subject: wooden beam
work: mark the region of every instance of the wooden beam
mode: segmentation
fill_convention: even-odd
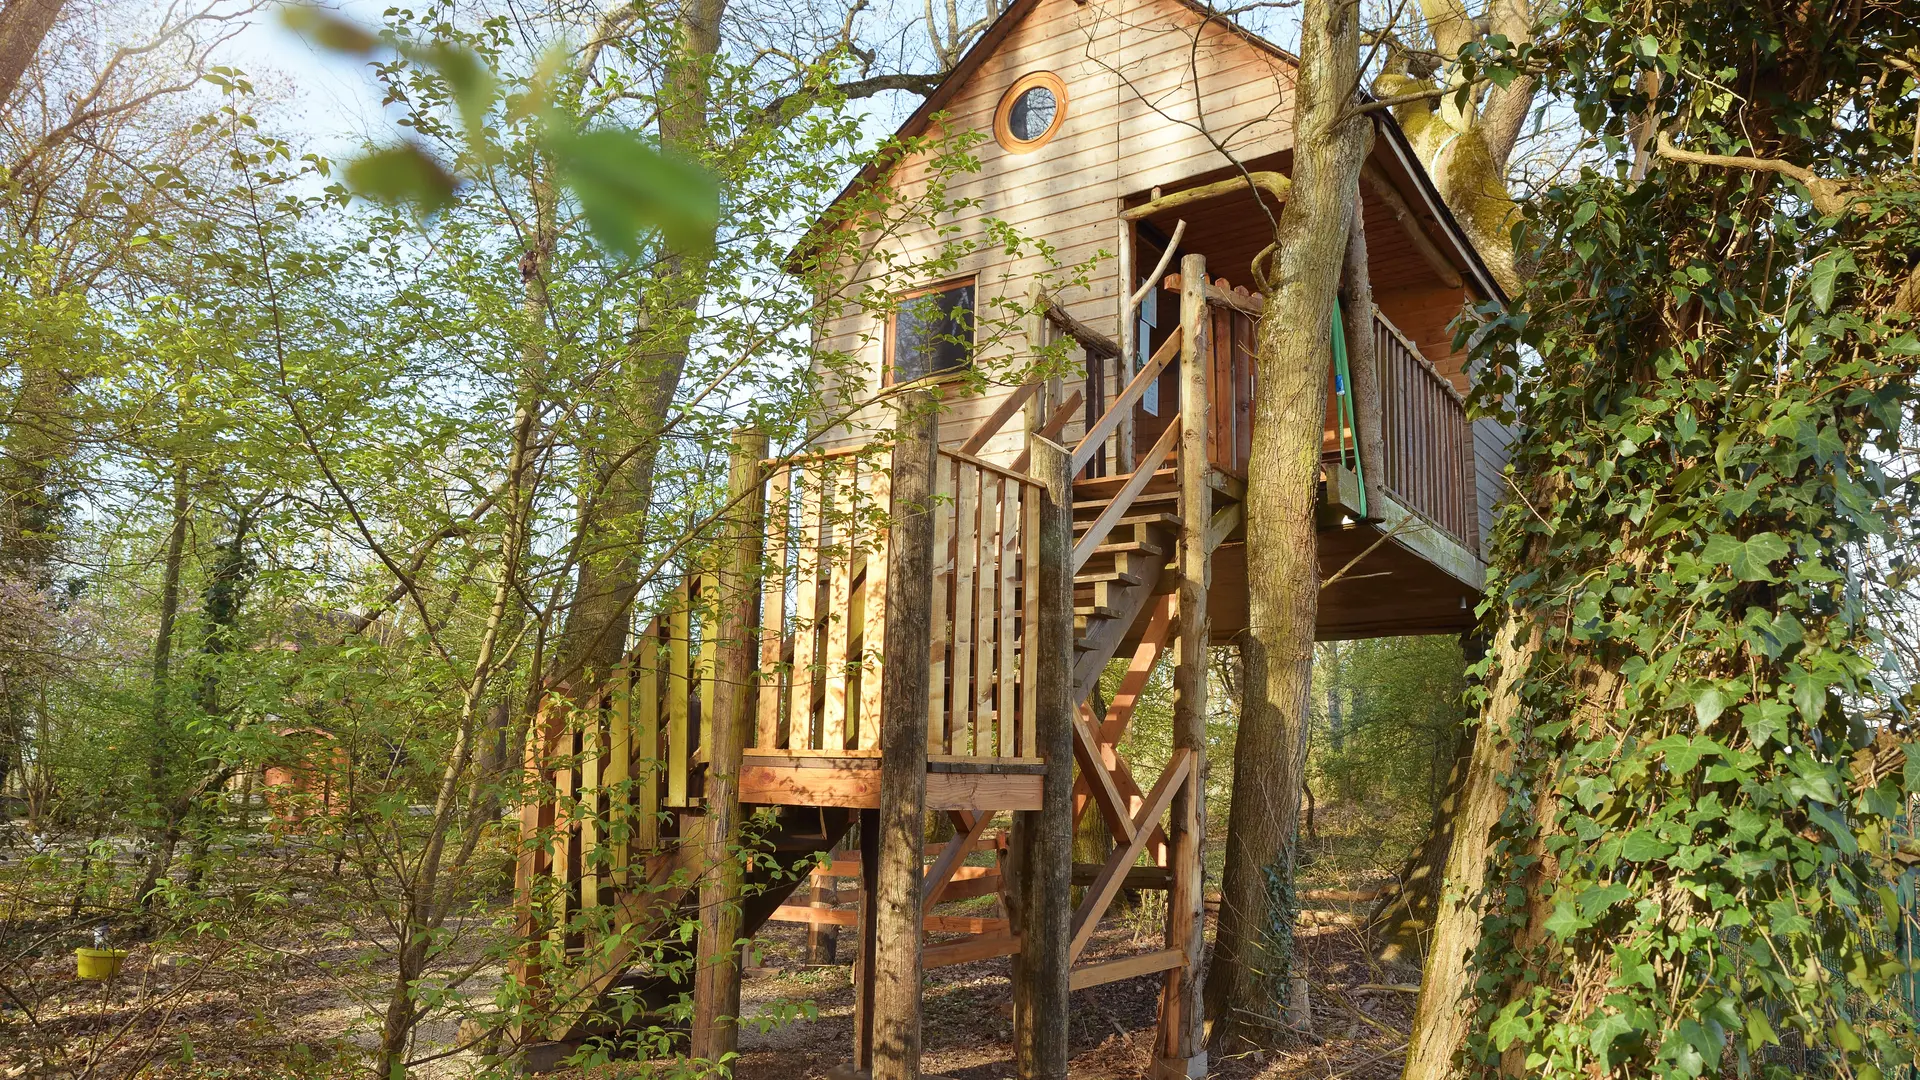
[[[966,854],[973,849],[993,816],[990,812],[970,815],[965,832],[957,832],[942,849],[926,873],[923,886],[923,908],[929,911],[941,902],[941,895],[947,889]],[[962,811],[955,813],[966,819],[967,813]]]
[[[1098,734],[1086,717],[1075,716],[1073,729],[1074,741],[1073,752],[1095,803],[1099,806],[1110,833],[1119,843],[1131,843],[1134,838],[1131,816],[1113,776],[1104,761]]]
[[[1279,172],[1257,171],[1245,175],[1166,194],[1139,206],[1124,210],[1121,215],[1124,220],[1135,221],[1174,209],[1252,189],[1270,195],[1277,205],[1284,205],[1290,189],[1290,180]]]
[[[1021,939],[1017,936],[996,934],[972,937],[925,947],[923,954],[923,965],[926,969],[970,962],[1021,952]]]
[[[1129,413],[1148,387],[1171,360],[1181,352],[1181,334],[1177,332],[1169,337],[1115,399],[1106,412],[1083,436],[1075,448],[1071,461],[1071,472],[1077,474],[1083,470],[1099,447],[1115,430],[1123,417]],[[1141,465],[1140,471],[1151,472],[1151,468]]]
[[[1369,161],[1363,167],[1362,176],[1402,227],[1413,246],[1444,284],[1451,288],[1460,288],[1465,283],[1459,272],[1432,241],[1412,209],[1388,177],[1376,165]]]
[[[1100,875],[1088,889],[1078,910],[1074,912],[1068,953],[1070,962],[1076,960],[1089,942],[1097,924],[1121,886],[1127,871],[1138,857],[1149,834],[1148,827],[1164,813],[1176,794],[1183,790],[1193,762],[1193,753],[1188,747],[1176,747],[1172,760],[1155,785],[1146,802],[1134,819],[1134,838],[1126,844],[1119,845],[1104,865]]]
[[[1055,300],[1047,297],[1045,313],[1047,319],[1076,341],[1089,353],[1106,358],[1118,357],[1123,355],[1119,344],[1071,315]]]
[[[964,455],[977,455],[1015,412],[1020,411],[1028,400],[1040,387],[1040,382],[1036,381],[1025,384],[1006,397],[961,446],[959,452]]]
[[[1038,435],[1049,440],[1057,439],[1060,433],[1079,413],[1081,404],[1084,399],[1084,388],[1075,387],[1049,416],[1046,421],[1037,431]],[[1031,447],[1023,450],[1008,468],[1015,473],[1028,473],[1031,456]]]
[[[1147,974],[1162,972],[1184,964],[1186,957],[1183,950],[1166,949],[1089,965],[1075,969],[1070,976],[1071,989],[1077,990]]]
[[[1245,506],[1241,503],[1236,503],[1214,512],[1207,527],[1205,541],[1208,551],[1216,550],[1245,520]]]

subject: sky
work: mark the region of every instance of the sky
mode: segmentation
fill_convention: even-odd
[[[343,158],[368,139],[391,133],[379,103],[380,94],[363,59],[328,53],[314,47],[282,25],[278,3],[256,12],[247,27],[228,45],[227,63],[245,70],[259,82],[285,82],[287,93],[274,95],[283,107],[287,130],[301,132],[310,143],[303,148],[336,159]],[[376,26],[387,4],[367,0],[337,0],[327,6],[362,25]]]

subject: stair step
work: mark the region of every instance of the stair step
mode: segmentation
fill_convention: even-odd
[[[1129,512],[1136,508],[1150,506],[1161,506],[1178,507],[1180,493],[1176,491],[1142,493],[1128,507]],[[1095,499],[1082,501],[1077,499],[1074,506],[1076,522],[1089,522],[1096,518],[1113,504],[1111,499]]]
[[[1079,479],[1074,482],[1074,494],[1077,502],[1081,500],[1099,500],[1110,501],[1129,481],[1134,474],[1129,473],[1090,479]],[[1157,471],[1149,481],[1145,490],[1151,493],[1178,489],[1178,468],[1169,467]]]

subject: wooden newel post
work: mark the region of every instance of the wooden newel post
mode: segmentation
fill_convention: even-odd
[[[920,1077],[922,892],[930,674],[934,477],[938,447],[938,416],[929,390],[915,389],[901,395],[893,450],[882,679],[880,784],[875,843],[863,844],[863,856],[877,847],[878,864],[866,900],[872,927],[872,950],[863,949],[864,977],[872,986],[871,1067],[873,1080],[916,1080]],[[863,815],[863,835],[870,821]]]
[[[1178,556],[1178,613],[1174,681],[1173,747],[1190,750],[1194,762],[1172,803],[1169,829],[1172,881],[1168,902],[1166,946],[1186,952],[1186,964],[1165,973],[1152,1077],[1157,1080],[1204,1077],[1208,1068],[1203,1038],[1201,963],[1203,933],[1202,854],[1206,816],[1204,803],[1207,654],[1210,632],[1207,613],[1209,561],[1206,539],[1211,513],[1207,435],[1209,427],[1207,371],[1211,354],[1209,335],[1212,321],[1206,299],[1207,270],[1202,255],[1186,255],[1182,260],[1179,478],[1181,523]]]
[[[1023,1080],[1067,1080],[1069,1056],[1068,1035],[1072,923],[1071,896],[1073,849],[1072,667],[1074,658],[1073,599],[1073,507],[1071,452],[1034,432],[1029,435],[1031,475],[1041,482],[1038,537],[1039,595],[1037,626],[1025,630],[1037,656],[1036,744],[1046,765],[1040,810],[1019,812],[1017,867],[1022,883],[1016,916],[1021,943],[1014,994],[1017,1075]]]
[[[708,732],[703,865],[699,895],[699,964],[695,976],[690,1050],[693,1058],[716,1062],[737,1050],[737,1020],[740,1009],[740,932],[744,863],[740,855],[741,818],[739,779],[747,733],[753,714],[755,608],[765,526],[762,462],[768,451],[768,438],[760,432],[736,432],[729,472],[730,505],[722,538],[716,617],[714,714]]]

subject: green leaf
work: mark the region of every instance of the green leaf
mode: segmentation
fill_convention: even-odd
[[[545,142],[557,166],[560,181],[574,194],[597,242],[614,253],[629,256],[639,253],[641,233],[656,226],[678,247],[698,247],[710,241],[719,213],[718,188],[712,176],[700,167],[654,148],[634,133],[610,128],[577,134],[563,125],[549,124]]]
[[[283,7],[280,14],[283,25],[315,45],[325,50],[353,55],[368,55],[379,46],[378,38],[372,33],[319,7],[295,3]]]
[[[1582,919],[1571,901],[1563,899],[1556,903],[1553,911],[1543,924],[1546,930],[1562,940],[1568,939],[1575,933],[1590,924],[1590,920]]]
[[[400,51],[416,63],[432,67],[442,75],[452,92],[470,143],[477,157],[481,155],[485,138],[485,117],[494,100],[496,85],[494,73],[478,55],[468,49],[445,42],[436,42],[428,46],[403,46]]]
[[[1783,539],[1771,532],[1762,532],[1744,541],[1727,534],[1716,534],[1709,539],[1703,554],[1705,561],[1718,565],[1726,565],[1740,581],[1776,581],[1769,564],[1787,556],[1789,548]]]
[[[1830,309],[1836,285],[1840,274],[1853,269],[1851,256],[1841,252],[1839,256],[1823,257],[1814,264],[1808,275],[1809,292],[1815,307],[1821,312],[1826,314]]]
[[[380,202],[416,205],[429,214],[453,203],[457,180],[419,145],[410,142],[369,153],[349,163],[345,171],[347,186],[360,195]]]
[[[1621,850],[1622,858],[1635,862],[1645,862],[1663,858],[1675,851],[1674,845],[1663,842],[1646,829],[1638,829],[1629,834],[1623,841]]]

